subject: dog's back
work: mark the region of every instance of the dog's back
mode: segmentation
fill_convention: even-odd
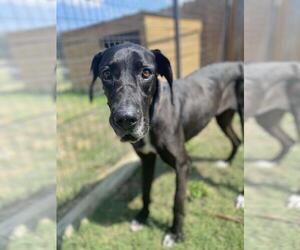
[[[216,81],[222,86],[226,87],[227,84],[232,82],[232,81],[237,79],[243,77],[243,63],[241,62],[224,62],[222,63],[217,63],[211,64],[200,69],[192,73],[185,78],[186,80],[190,81],[196,80],[199,84],[203,84],[202,80],[207,79],[214,80],[212,81]]]
[[[212,118],[228,109],[232,109],[237,110],[238,106],[236,93],[236,85],[239,80],[243,79],[243,65],[239,62],[228,62],[226,63],[217,63],[202,68],[194,72],[185,78],[184,79],[175,81],[174,86],[175,104],[180,106],[180,118],[185,130],[186,138],[188,139],[194,136],[206,126]]]
[[[295,62],[271,62],[266,63],[261,63],[245,64],[245,77],[246,81],[245,86],[245,100],[246,104],[245,117],[247,118],[266,113],[276,109],[284,111],[289,111],[290,107],[290,98],[286,90],[290,80],[294,81],[299,78],[298,72],[300,69],[300,64]]]

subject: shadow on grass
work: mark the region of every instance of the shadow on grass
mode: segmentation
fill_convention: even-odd
[[[269,188],[270,190],[283,192],[284,193],[291,194],[293,193],[292,189],[288,185],[284,185],[276,182],[276,183],[259,182],[255,181],[254,181],[250,178],[245,178],[245,186],[248,188],[259,188],[260,190],[263,188]],[[272,181],[272,179],[269,180]]]
[[[236,195],[240,194],[243,190],[241,190],[233,184],[228,182],[218,182],[209,177],[202,176],[198,169],[196,167],[192,167],[190,172],[189,179],[192,180],[198,180],[203,182],[209,186],[213,187],[217,189],[226,189],[236,194]]]
[[[128,204],[141,194],[141,168],[139,167],[138,171],[130,178],[128,180],[117,192],[99,206],[93,214],[89,218],[89,220],[98,223],[98,224],[110,226],[112,224],[120,223],[132,220],[139,210],[130,208]],[[173,170],[173,169],[165,164],[161,160],[157,160],[156,164],[156,168],[155,179]],[[161,228],[165,227],[159,222],[152,221],[156,225]]]
[[[128,205],[138,196],[141,195],[141,168],[139,168],[134,175],[127,180],[119,189],[101,204],[97,208],[89,217],[88,215],[88,220],[92,223],[98,224],[105,227],[109,227],[115,224],[120,224],[126,222],[130,222],[135,216],[139,211],[139,209],[132,208]],[[217,189],[226,189],[238,194],[241,190],[237,188],[229,183],[220,181],[221,182],[216,181],[211,177],[206,177],[201,175],[199,168],[192,166],[189,176],[189,180],[198,180],[203,182],[208,185]],[[158,159],[156,163],[156,168],[155,179],[156,179],[174,170]],[[162,231],[166,231],[170,224],[163,223],[150,216],[147,224],[151,227],[155,227]],[[210,162],[215,161],[218,159],[210,158],[204,158],[198,157],[196,161],[200,159],[204,162]],[[80,228],[80,223],[72,226],[77,230]],[[191,157],[194,162],[194,158],[196,157]]]
[[[0,229],[1,233],[0,238],[0,249],[7,249],[10,243],[16,240],[16,236],[19,229],[23,227],[28,231],[34,234],[38,233],[37,232],[37,228],[40,222],[44,219],[48,219],[54,223],[56,222],[55,199],[55,186],[51,185],[50,186],[44,187],[32,194],[26,198],[17,200],[11,203],[0,209]],[[49,234],[55,234],[54,228]],[[47,206],[43,207],[46,202]],[[21,239],[23,237],[17,236]]]
[[[133,209],[128,206],[129,203],[141,194],[141,167],[139,167],[135,174],[128,179],[116,192],[111,194],[109,198],[102,202],[90,216],[88,216],[88,220],[93,223],[108,227],[114,224],[119,224],[123,222],[130,222],[139,211],[138,209]],[[168,172],[173,171],[171,167],[167,166],[159,159],[156,162],[156,166],[155,179]],[[167,227],[159,221],[151,220],[156,227],[163,229]],[[57,249],[60,250],[62,247],[62,237],[58,235],[57,240]],[[75,230],[79,230],[80,224],[79,220],[73,224],[72,225]],[[61,210],[65,210],[63,214],[71,208],[69,206],[68,209],[61,208]],[[93,183],[90,187],[95,187],[98,183]]]
[[[99,224],[109,226],[113,224],[131,221],[134,217],[139,211],[138,209],[132,209],[127,205],[141,194],[141,169],[140,169],[119,189],[117,193],[111,196],[111,198],[102,203],[88,219]],[[219,189],[226,189],[238,194],[242,191],[233,185],[229,183],[218,182],[209,177],[202,176],[198,169],[192,166],[189,176],[189,180],[197,180],[201,181],[210,186]],[[156,172],[155,179],[173,170],[172,168],[168,166],[159,159],[156,163]],[[163,230],[167,229],[167,225],[153,219],[154,218],[149,217],[152,224]],[[211,162],[217,159],[211,158],[201,158],[201,161]],[[194,162],[194,157],[192,157],[192,158]]]
[[[221,160],[220,158],[212,157],[206,157],[191,155],[190,157],[193,163],[194,162],[215,162]]]

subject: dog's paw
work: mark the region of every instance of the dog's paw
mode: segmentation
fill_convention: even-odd
[[[11,236],[14,240],[14,238],[19,238],[23,237],[28,233],[28,229],[26,225],[22,224],[20,225],[19,225],[15,228],[14,229],[12,232]]]
[[[136,220],[132,220],[130,224],[130,229],[132,232],[136,232],[142,229],[143,228],[143,224],[142,224]]]
[[[236,199],[236,209],[243,209],[244,207],[244,195],[240,194],[239,194]]]
[[[172,234],[173,233],[169,233],[167,234],[166,234],[164,238],[162,243],[163,247],[170,248],[174,246],[176,242],[176,235]]]
[[[220,161],[216,161],[216,166],[219,168],[226,168],[230,165],[229,164],[227,161],[219,160]]]
[[[261,168],[266,168],[264,169],[270,168],[274,168],[272,167],[276,166],[276,163],[272,161],[262,160],[257,160],[259,161],[255,161],[255,166]]]
[[[291,195],[288,200],[287,208],[292,209],[300,209],[300,195]]]

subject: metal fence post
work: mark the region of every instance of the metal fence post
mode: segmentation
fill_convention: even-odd
[[[228,50],[229,28],[230,30],[229,23],[231,14],[231,10],[233,2],[233,0],[226,0],[225,3],[224,23],[223,32],[223,37],[222,52],[222,56],[221,60],[225,61],[229,59],[227,57],[228,55]]]
[[[273,0],[271,4],[272,4],[272,9],[270,18],[268,31],[267,33],[267,37],[266,42],[267,40],[266,49],[267,47],[266,53],[266,57],[265,59],[269,61],[274,60],[275,54],[276,40],[277,42],[276,35],[278,31],[279,11],[280,13],[281,6],[283,2],[282,0]]]
[[[181,77],[181,69],[180,52],[180,39],[179,22],[180,16],[179,11],[178,0],[173,0],[173,13],[175,28],[175,40],[176,58],[176,77],[179,78]]]

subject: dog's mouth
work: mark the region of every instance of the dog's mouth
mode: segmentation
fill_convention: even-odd
[[[124,142],[136,143],[136,142],[140,140],[141,139],[130,134],[128,134],[124,135],[122,138],[121,136],[121,141]]]
[[[122,142],[126,142],[135,143],[142,139],[144,137],[148,130],[148,128],[143,126],[143,128],[138,130],[131,133],[125,133],[125,134],[121,136],[121,140]]]
[[[135,143],[142,139],[148,131],[149,129],[149,127],[144,125],[145,126],[142,126],[138,129],[132,132],[126,133],[120,136],[121,140],[121,142],[126,142]]]

